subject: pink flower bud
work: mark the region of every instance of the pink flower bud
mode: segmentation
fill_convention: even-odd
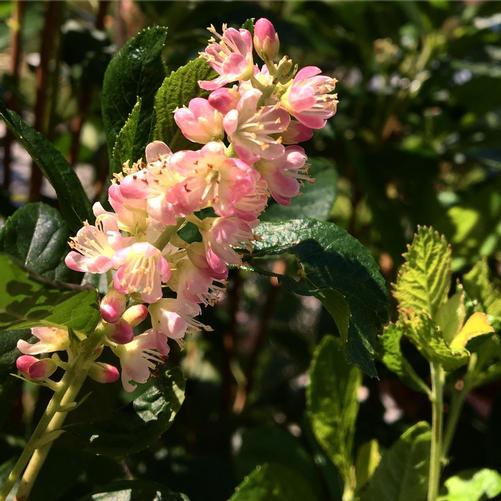
[[[291,145],[296,144],[307,141],[311,139],[313,135],[313,129],[310,128],[297,121],[292,120],[289,126],[286,131],[282,134],[282,140],[283,144]]]
[[[209,104],[215,109],[224,114],[228,113],[231,109],[235,108],[238,102],[239,98],[239,91],[235,88],[221,88],[214,91],[209,95],[208,100]]]
[[[114,289],[110,289],[106,295],[105,295],[100,304],[100,312],[101,316],[106,322],[113,323],[117,322],[120,318],[124,312],[126,305],[126,296],[120,293]]]
[[[272,60],[277,56],[279,48],[279,38],[273,25],[267,18],[261,18],[254,24],[254,38],[253,36],[254,47],[258,55],[264,60],[268,59]]]
[[[130,307],[125,311],[122,317],[123,320],[133,327],[137,326],[144,320],[145,320],[148,315],[148,309],[146,305],[142,304],[138,304]]]
[[[27,355],[22,355],[16,359],[16,367],[23,375],[32,380],[36,381],[45,379],[51,376],[56,371],[57,367],[54,361],[49,358],[39,359],[33,356]]]
[[[94,380],[100,383],[112,383],[116,382],[119,378],[120,374],[118,369],[114,366],[106,363],[100,362],[94,362],[89,371],[89,377]]]
[[[126,344],[130,342],[134,338],[134,334],[131,325],[121,318],[119,321],[112,325],[108,336],[113,342],[120,344]]]

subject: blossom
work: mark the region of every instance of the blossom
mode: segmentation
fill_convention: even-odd
[[[24,340],[18,340],[17,345],[17,349],[22,353],[26,355],[35,355],[45,353],[49,353],[57,351],[66,350],[70,344],[68,333],[65,328],[53,327],[36,327],[31,329],[31,334],[40,340],[34,344],[29,343]]]
[[[209,95],[208,100],[209,104],[215,109],[224,114],[228,113],[231,109],[235,108],[238,102],[240,95],[238,90],[235,86],[231,88],[220,88],[214,91]]]
[[[157,161],[161,161],[164,159],[169,157],[172,153],[171,149],[167,146],[164,142],[156,140],[148,144],[145,149],[145,158],[148,163],[153,163]]]
[[[319,129],[324,127],[327,119],[331,118],[336,113],[337,105],[337,95],[330,93],[335,89],[336,79],[321,74],[321,70],[317,67],[313,66],[309,66],[302,69],[298,72],[287,90],[282,96],[280,101],[282,106],[286,110],[304,125],[313,129]]]
[[[57,366],[54,361],[49,358],[39,359],[30,355],[22,355],[16,359],[16,366],[18,370],[28,378],[36,381],[45,379],[49,377],[57,370]]]
[[[162,297],[162,284],[168,281],[171,273],[169,265],[167,261],[162,255],[159,249],[147,242],[138,242],[117,252],[113,257],[113,265],[117,270],[113,279],[113,283],[116,290],[124,294],[139,293],[143,301],[147,303],[151,303],[156,301]]]
[[[120,378],[120,374],[117,368],[113,365],[101,362],[92,363],[88,373],[90,378],[97,382],[106,384],[107,383],[112,383],[116,382]]]
[[[255,88],[244,92],[239,101],[236,108],[227,113],[223,121],[224,128],[239,158],[248,163],[252,163],[261,158],[270,159],[276,158],[283,154],[284,146],[273,135],[282,133],[288,128],[290,117],[286,111],[275,106],[257,106],[263,93]]]
[[[277,56],[279,49],[279,38],[273,25],[267,18],[259,18],[254,25],[254,34],[253,39],[254,43],[254,47],[259,56],[264,60],[272,60]]]
[[[251,33],[245,29],[240,29],[228,28],[223,24],[223,35],[218,34],[213,25],[208,30],[215,36],[209,40],[209,44],[205,50],[199,55],[205,59],[208,63],[220,76],[212,81],[199,81],[199,86],[205,90],[215,90],[229,83],[249,78],[252,74],[254,66],[252,52],[253,50]]]
[[[107,293],[101,301],[100,304],[100,312],[101,316],[105,321],[109,323],[113,323],[117,322],[125,311],[126,303],[126,296],[112,288]]]
[[[175,121],[185,137],[191,141],[197,143],[205,144],[213,140],[223,139],[224,133],[221,113],[211,106],[208,100],[203,98],[194,98],[189,102],[188,107],[184,107],[176,110],[174,114]]]
[[[288,205],[291,199],[299,194],[300,188],[299,180],[311,180],[306,174],[304,167],[307,157],[303,149],[299,146],[289,146],[285,148],[284,153],[280,158],[268,161],[264,160],[257,163],[256,167],[266,181],[272,196],[277,202],[283,205]]]
[[[313,129],[310,128],[299,122],[295,120],[291,120],[288,128],[283,132],[282,136],[282,142],[287,145],[291,145],[307,141],[311,139],[313,135]]]

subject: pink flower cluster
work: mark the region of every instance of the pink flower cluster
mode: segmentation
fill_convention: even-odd
[[[309,66],[298,71],[287,56],[277,61],[279,41],[273,25],[266,18],[256,21],[253,36],[248,30],[223,27],[221,36],[211,27],[214,37],[201,55],[218,74],[214,80],[198,82],[201,88],[210,92],[207,98],[193,98],[187,106],[175,111],[174,119],[186,139],[202,145],[200,149],[174,152],[163,142],[155,141],[146,146],[145,159],[124,167],[109,189],[108,198],[112,211],[107,211],[99,202],[94,205],[95,225],[85,223],[70,243],[72,250],[66,258],[66,265],[73,270],[109,275],[109,291],[102,300],[100,308],[108,346],[120,359],[122,384],[128,392],[148,380],[151,370],[169,354],[169,340],[180,342],[188,332],[210,328],[197,321],[203,306],[215,304],[223,293],[229,265],[242,264],[237,248],[251,248],[254,230],[271,194],[278,203],[286,205],[299,194],[301,180],[307,180],[305,150],[296,144],[311,139],[314,129],[322,128],[336,112],[335,79],[322,75],[320,69]],[[70,349],[67,331],[57,328],[32,329],[41,342],[33,345],[20,340],[18,347],[23,354],[18,360],[18,369],[28,378],[44,381],[55,371],[54,357],[39,360],[31,355]],[[115,381],[119,376],[117,368],[96,361],[89,375],[100,382]],[[198,235],[195,240],[182,236],[187,225]],[[149,318],[149,323],[140,335],[133,330]],[[264,63],[260,69],[254,59],[254,50]]]

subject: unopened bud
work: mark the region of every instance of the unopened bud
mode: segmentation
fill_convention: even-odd
[[[292,60],[285,55],[279,62],[277,66],[276,75],[277,79],[282,83],[287,83],[292,79],[295,69],[294,64]]]
[[[264,60],[272,60],[277,56],[279,49],[279,38],[273,25],[267,18],[261,18],[254,24],[254,35],[253,40],[255,49],[258,55]]]
[[[135,327],[145,320],[148,315],[148,309],[146,305],[142,304],[138,304],[130,307],[126,310],[122,316],[122,319],[127,322],[130,326]]]
[[[120,318],[124,312],[126,305],[126,299],[125,295],[120,293],[114,289],[110,289],[106,295],[105,295],[100,304],[100,312],[101,316],[106,322],[113,323],[117,322]]]
[[[236,107],[236,105],[239,99],[239,95],[238,91],[234,88],[224,88],[224,87],[214,91],[209,95],[208,100],[210,105],[215,109],[221,113],[225,114]]]
[[[54,361],[49,358],[39,359],[30,355],[22,355],[16,359],[16,367],[23,375],[32,380],[36,381],[45,379],[51,376],[56,371],[57,367]]]
[[[113,383],[117,381],[119,377],[119,370],[114,366],[106,363],[100,362],[94,362],[90,368],[89,373],[89,377],[94,380],[100,383]]]
[[[134,337],[134,333],[131,325],[121,318],[119,321],[114,324],[112,324],[108,336],[113,342],[120,344],[126,344],[130,342]]]

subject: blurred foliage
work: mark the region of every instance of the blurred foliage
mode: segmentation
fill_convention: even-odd
[[[110,58],[132,36],[147,26],[168,26],[164,49],[154,46],[158,82],[192,58],[206,45],[207,32],[201,27],[226,23],[237,27],[250,18],[268,17],[278,28],[282,49],[300,65],[316,65],[338,78],[339,108],[336,118],[307,145],[317,183],[305,187],[302,201],[287,208],[272,206],[267,211],[268,224],[299,215],[336,222],[364,244],[377,260],[388,283],[395,280],[406,246],[418,225],[432,225],[451,242],[453,279],[464,277],[466,307],[472,312],[482,306],[494,317],[499,315],[499,282],[501,227],[501,19],[497,2],[432,0],[428,2],[271,2],[161,2],[124,0],[116,2],[66,1],[63,6],[48,106],[52,140],[70,164],[89,171],[83,186],[91,197],[99,198],[110,168],[103,122],[113,118],[101,116],[101,93],[122,91],[102,83]],[[249,269],[231,272],[227,300],[205,316],[216,332],[187,338],[182,362],[186,380],[186,400],[168,432],[160,439],[152,432],[150,449],[121,457],[96,457],[78,446],[79,427],[94,415],[84,432],[91,434],[96,421],[112,427],[111,402],[127,403],[118,386],[104,389],[89,383],[93,396],[74,414],[70,433],[57,444],[42,471],[39,483],[52,489],[34,489],[32,500],[95,499],[144,499],[161,493],[162,499],[184,499],[171,491],[185,493],[191,500],[270,499],[281,494],[291,499],[341,499],[342,479],[330,458],[339,455],[320,440],[305,411],[308,371],[316,345],[327,333],[343,334],[315,298],[296,295],[279,285],[273,275],[286,269],[296,271],[292,260],[268,259],[258,263],[268,275],[256,275]],[[403,434],[410,424],[429,419],[427,398],[418,392],[427,372],[415,347],[409,343],[392,349],[409,366],[390,369],[411,379],[410,389],[382,364],[377,364],[379,379],[365,378],[358,393],[359,405],[353,442],[343,447],[357,452],[373,438],[389,453],[376,469],[380,454],[367,446],[366,471],[359,476],[374,479],[367,492],[377,492],[384,477],[406,474],[398,469],[404,455],[420,455],[428,433],[421,424]],[[474,352],[487,361],[477,376],[484,386],[475,390],[466,402],[445,474],[447,500],[463,485],[488,491],[483,479],[499,484],[498,475],[486,469],[474,474],[456,472],[484,468],[501,470],[499,373],[500,349],[497,336],[478,343]],[[14,83],[8,70],[14,2],[0,2],[0,98],[15,99],[17,112],[31,123],[36,102],[36,78],[46,7],[45,2],[26,2],[22,25],[22,60],[19,84]],[[42,410],[49,396],[43,389],[37,397],[26,386],[21,403],[18,381],[6,380],[0,394],[11,396],[11,413],[1,412],[0,479]],[[138,126],[154,106],[151,94],[135,109],[134,69],[123,83],[128,102],[120,110],[122,122],[135,110],[129,124],[139,142],[124,141],[118,154],[139,150],[146,133]],[[23,159],[18,147],[12,166],[15,174],[9,190],[0,191],[0,215],[4,218],[27,199],[26,176],[15,168]],[[24,208],[29,217],[15,224],[34,227],[39,217],[54,218],[48,206]],[[13,245],[25,258],[24,243],[16,242],[12,221],[2,234],[2,246]],[[131,450],[137,450],[134,427],[123,431]],[[52,192],[42,191],[42,200],[49,205],[57,205]],[[77,199],[69,194],[67,210]],[[129,418],[140,424],[138,415],[131,412]],[[351,284],[356,297],[358,283]]]

